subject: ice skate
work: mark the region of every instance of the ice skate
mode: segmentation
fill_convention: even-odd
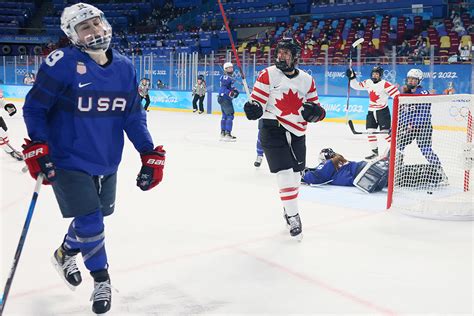
[[[230,134],[232,133],[228,132],[225,132],[225,134],[224,141],[229,142],[234,142],[236,141],[236,137]]]
[[[364,158],[367,160],[371,160],[377,158],[379,153],[378,154],[378,149],[376,148],[377,149],[372,149],[372,154],[369,155]]]
[[[74,291],[77,286],[82,282],[81,274],[76,264],[76,260],[77,252],[69,251],[65,250],[62,245],[54,252],[51,261],[61,277],[66,283],[70,289]]]
[[[302,230],[302,226],[299,214],[297,214],[293,216],[289,216],[285,213],[284,212],[284,217],[287,224],[287,228],[289,229],[291,237],[295,238],[297,241],[301,241],[303,237]]]
[[[196,113],[198,110],[197,109],[193,109],[193,113]]]
[[[440,166],[438,170],[438,177],[436,177],[438,182],[437,183],[438,186],[440,186],[444,187],[449,185],[448,177],[447,176],[442,167]]]
[[[221,131],[220,136],[220,141],[224,141],[225,137],[226,136],[225,131]]]
[[[203,114],[205,112],[203,111],[199,111],[198,114]]]
[[[256,158],[255,163],[254,161],[254,166],[256,167],[260,167],[263,159],[263,156],[258,155]]]
[[[112,294],[110,278],[107,270],[100,270],[95,272],[90,272],[94,279],[94,289],[91,296],[90,301],[93,301],[92,307],[92,311],[97,314],[104,314],[110,310],[111,306],[111,298]]]

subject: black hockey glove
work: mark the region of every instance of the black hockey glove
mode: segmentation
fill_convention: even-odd
[[[263,108],[259,102],[253,100],[251,101],[247,101],[244,106],[244,111],[246,115],[246,117],[250,120],[256,120],[260,118],[263,114]]]
[[[351,80],[352,80],[356,78],[356,76],[355,72],[351,69],[350,68],[346,70],[346,75],[350,81]]]
[[[301,113],[304,120],[308,122],[317,122],[323,120],[325,117],[326,113],[325,109],[318,103],[307,102],[303,103],[303,109]]]

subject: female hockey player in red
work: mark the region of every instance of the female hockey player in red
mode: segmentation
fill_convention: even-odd
[[[282,39],[277,45],[275,54],[276,58],[275,64],[261,71],[255,83],[250,99],[244,106],[244,110],[248,119],[253,120],[262,118],[262,125],[259,133],[261,144],[271,172],[276,174],[280,197],[284,207],[284,215],[292,237],[301,240],[302,236],[302,229],[297,200],[300,181],[300,172],[304,170],[306,157],[305,134],[308,122],[317,122],[323,120],[325,116],[325,110],[318,102],[318,97],[314,80],[310,75],[303,71],[295,68],[300,51],[299,45],[292,39]]]
[[[371,78],[360,82],[357,81],[355,72],[351,69],[347,69],[346,74],[350,81],[350,86],[356,90],[367,90],[369,94],[369,107],[366,122],[366,128],[368,132],[375,132],[379,127],[381,132],[387,132],[387,136],[385,138],[389,148],[391,138],[389,133],[391,126],[391,117],[388,105],[388,98],[391,97],[393,98],[400,93],[395,85],[383,79],[383,69],[379,66],[375,66],[371,72]],[[377,136],[374,134],[368,134],[368,140],[371,151],[371,154],[366,157],[366,159],[375,159],[379,154],[377,140]]]
[[[112,35],[111,27],[100,10],[90,4],[78,3],[65,8],[61,17],[61,27],[74,46],[53,51],[45,59],[39,70],[35,84],[27,95],[23,111],[29,138],[23,148],[30,174],[36,179],[41,172],[45,177],[45,184],[51,184],[63,217],[72,219],[69,229],[59,248],[54,252],[52,260],[61,275],[72,289],[76,287],[83,281],[75,259],[80,251],[85,265],[94,279],[94,289],[91,297],[93,313],[102,314],[111,308],[111,288],[105,244],[104,216],[113,214],[115,205],[117,170],[122,156],[125,132],[141,156],[142,166],[135,183],[142,190],[149,190],[162,181],[165,158],[165,152],[160,145],[155,148],[146,123],[146,114],[140,103],[135,69],[130,61],[115,50],[109,48]]]

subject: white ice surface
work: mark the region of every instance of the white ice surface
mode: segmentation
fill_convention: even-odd
[[[127,139],[119,174],[116,213],[106,219],[106,243],[113,286],[120,292],[114,292],[110,315],[180,315],[201,314],[210,315],[367,314],[401,315],[424,314],[473,315],[473,223],[424,220],[384,210],[385,197],[383,193],[371,196],[352,188],[325,187],[321,188],[302,187],[300,193],[300,212],[303,222],[304,238],[301,244],[290,239],[284,225],[275,176],[269,173],[265,162],[259,170],[253,167],[257,126],[243,117],[236,117],[233,133],[239,138],[235,144],[219,142],[220,116],[153,111],[149,115],[149,126],[156,144],[164,144],[167,154],[164,182],[150,192],[142,192],[135,185],[135,177],[140,167],[139,156]],[[51,188],[42,187],[26,242],[6,307],[5,315],[91,315],[90,297],[93,282],[80,262],[84,281],[75,292],[69,291],[50,263],[50,255],[61,242],[70,220],[62,219]],[[9,271],[34,187],[34,180],[20,171],[23,165],[0,151],[1,192],[0,201],[1,240],[0,287],[2,291]],[[320,148],[331,147],[352,160],[358,160],[368,153],[365,136],[354,136],[344,124],[319,123],[310,126],[307,138],[308,166],[314,166]],[[12,144],[18,148],[26,132],[20,114],[16,117],[6,119]]]

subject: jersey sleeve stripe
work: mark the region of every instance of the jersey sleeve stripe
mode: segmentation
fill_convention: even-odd
[[[385,90],[389,93],[391,93],[395,90],[396,90],[398,89],[394,86],[392,86],[389,88]]]
[[[318,96],[313,96],[315,97],[308,98],[307,101],[311,102],[316,101],[319,99]]]
[[[390,96],[393,96],[399,94],[399,91],[396,89],[389,93]]]
[[[269,97],[269,93],[266,92],[261,89],[257,88],[259,87],[254,87],[253,91],[256,92],[257,92],[263,96],[268,98]]]
[[[266,100],[263,99],[259,97],[253,93],[251,94],[251,98],[263,104],[266,104]]]

